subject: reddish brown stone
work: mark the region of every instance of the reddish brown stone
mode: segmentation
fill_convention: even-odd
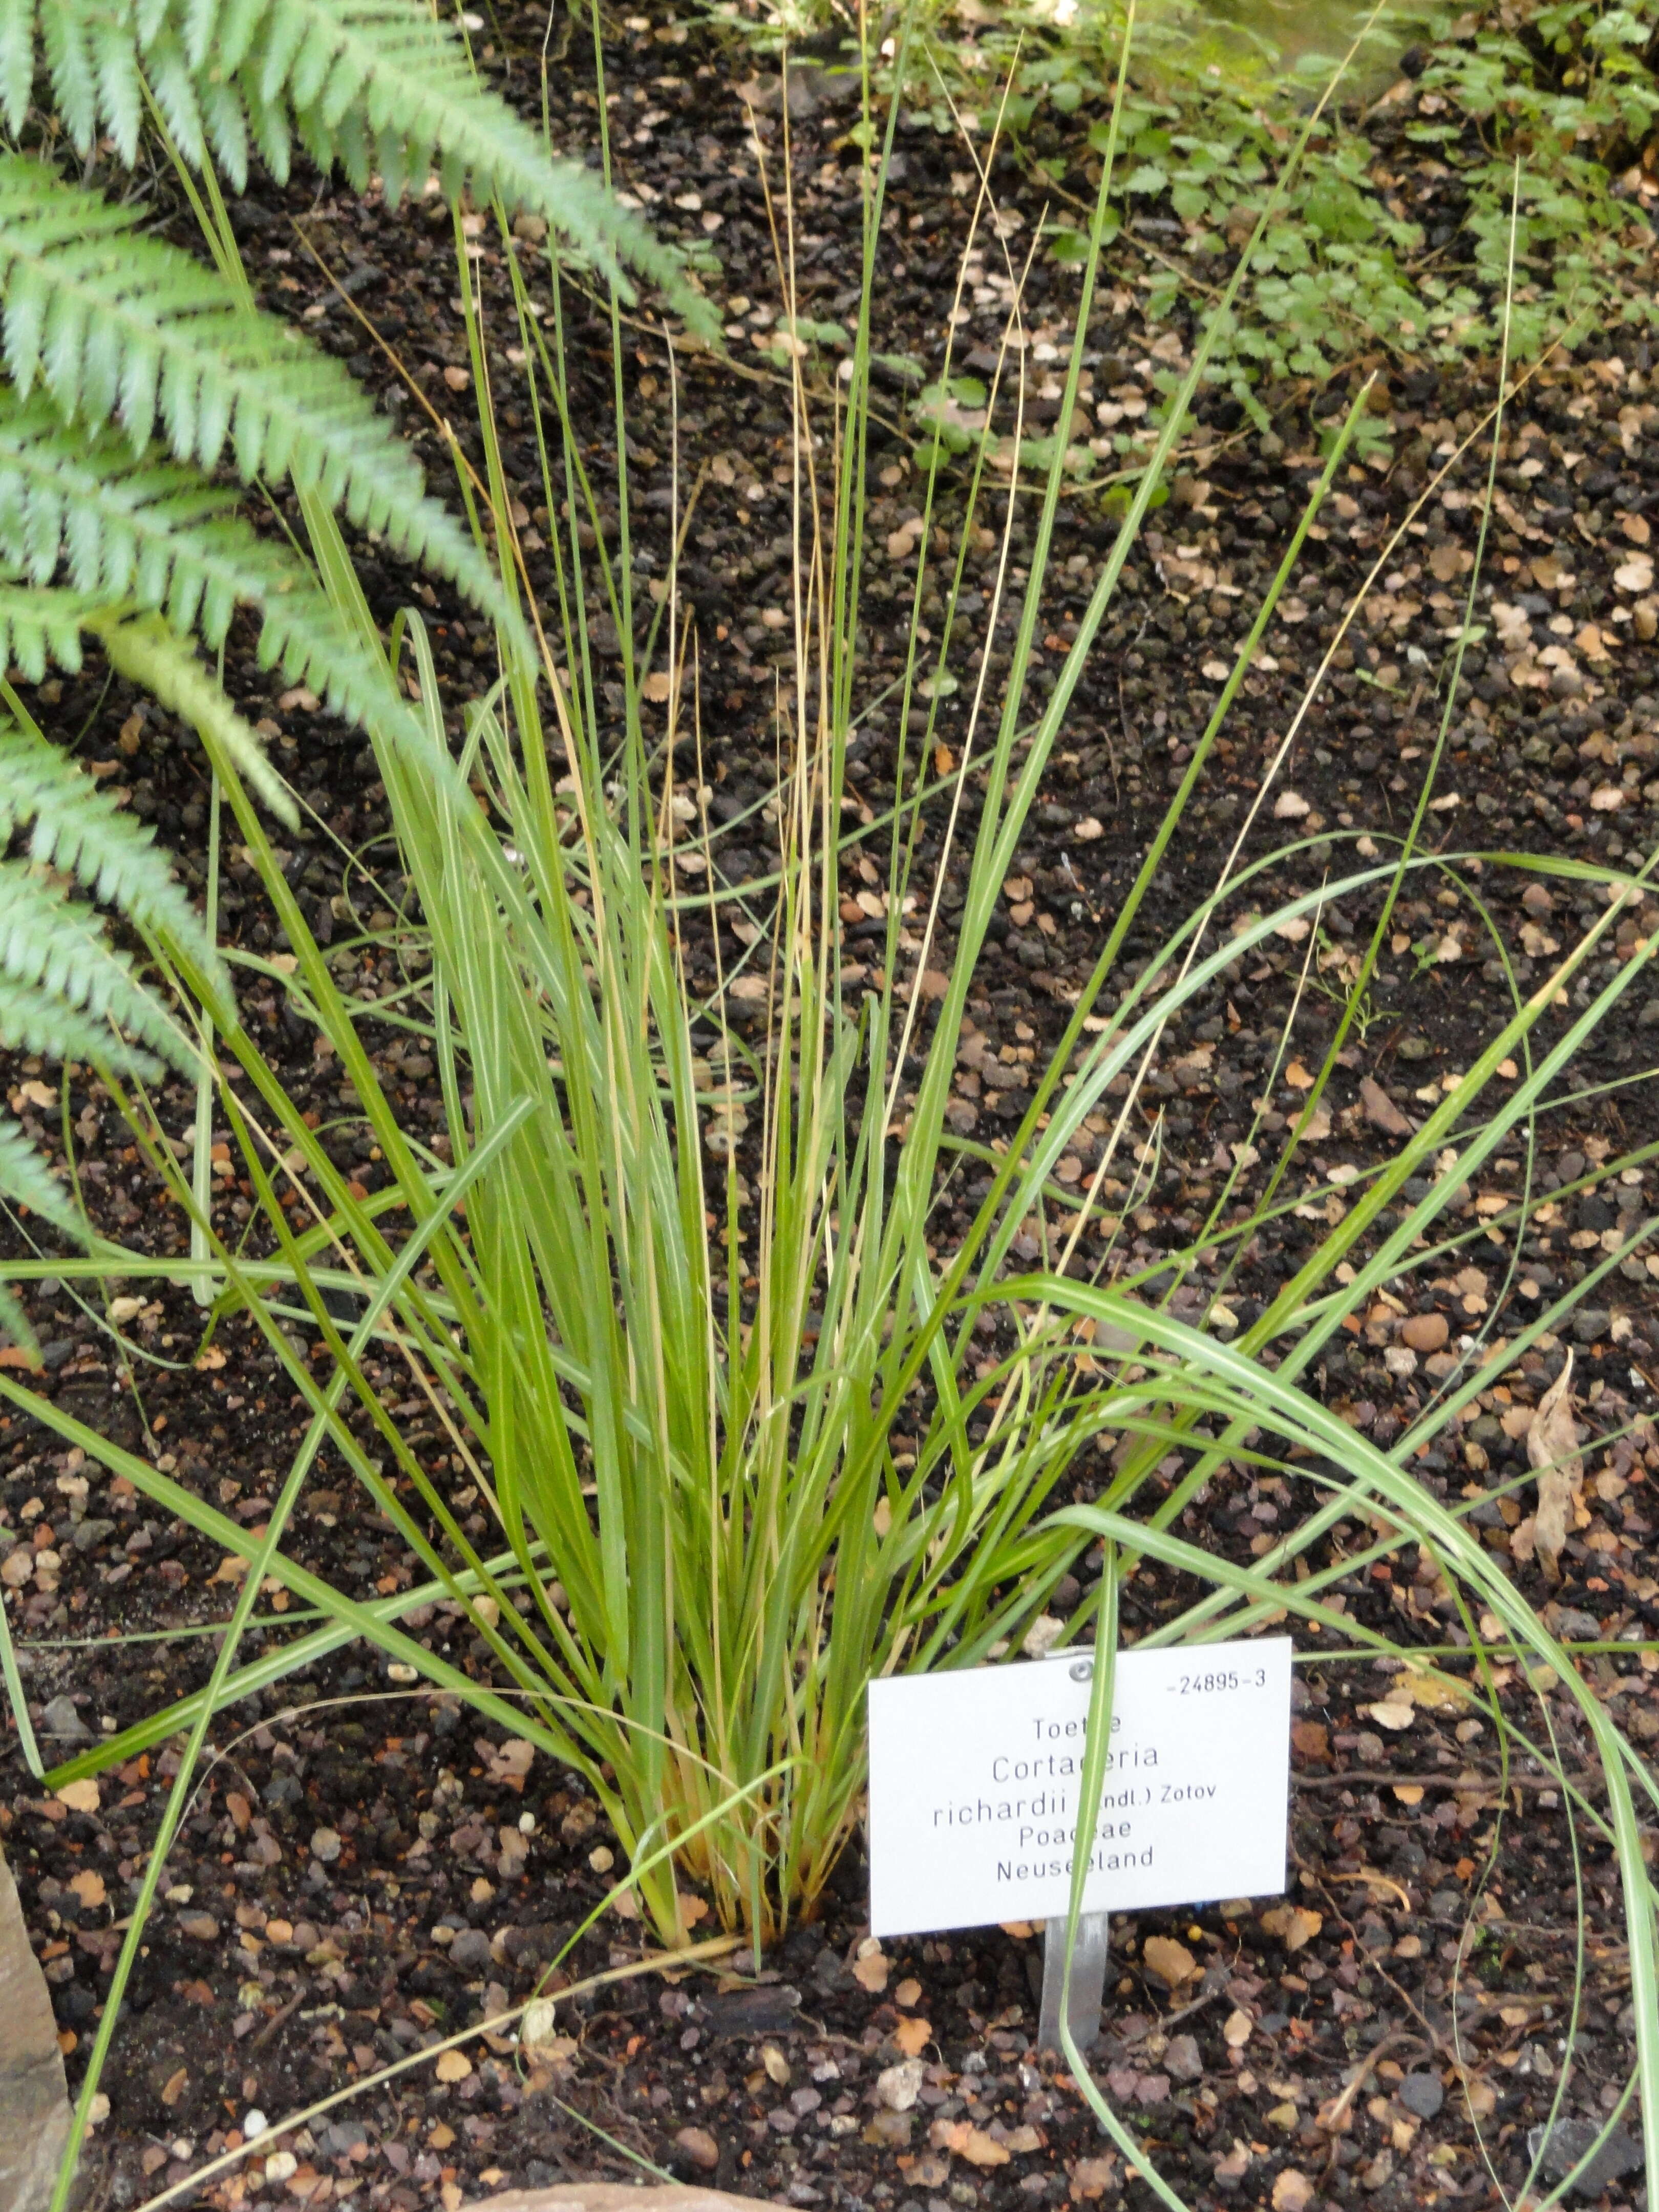
[[[1437,1312],[1408,1316],[1401,1325],[1400,1336],[1404,1344],[1420,1354],[1438,1352],[1447,1342],[1449,1333],[1447,1319]]]

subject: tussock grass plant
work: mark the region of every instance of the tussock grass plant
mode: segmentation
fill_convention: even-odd
[[[245,1028],[228,1024],[215,1048],[234,1074],[208,1071],[254,1202],[255,1226],[198,1201],[143,1093],[120,1093],[137,1140],[198,1237],[193,1260],[123,1256],[121,1273],[190,1276],[215,1299],[214,1326],[257,1330],[308,1412],[268,1528],[258,1537],[139,1456],[0,1373],[0,1392],[248,1565],[208,1687],[58,1771],[55,1781],[188,1731],[184,1763],[129,1937],[135,1945],[191,1774],[218,1715],[344,1644],[360,1640],[580,1773],[611,1820],[630,1867],[618,1887],[671,1948],[701,1898],[757,1948],[811,1912],[859,1826],[871,1678],[1115,1632],[1120,1588],[1143,1576],[1162,1601],[1152,1641],[1202,1640],[1304,1623],[1322,1648],[1406,1657],[1428,1623],[1472,1663],[1504,1754],[1549,1764],[1571,1812],[1617,1853],[1651,2161],[1658,2172],[1653,1889],[1640,1825],[1652,1823],[1653,1780],[1505,1566],[1414,1468],[1421,1449],[1568,1314],[1623,1253],[1504,1340],[1487,1336],[1387,1449],[1320,1401],[1316,1365],[1349,1317],[1422,1268],[1442,1270],[1494,1225],[1468,1200],[1485,1168],[1521,1148],[1644,973],[1649,945],[1568,1003],[1645,873],[1488,854],[1487,870],[1549,872],[1607,894],[1605,912],[1512,1008],[1459,1084],[1395,1150],[1332,1178],[1307,1163],[1319,1102],[1364,1003],[1400,898],[1450,863],[1420,842],[1446,732],[1429,763],[1414,821],[1387,852],[1272,907],[1242,835],[1204,896],[1147,957],[1125,959],[1131,928],[1148,927],[1166,856],[1311,520],[1344,459],[1339,440],[1209,725],[1006,1142],[959,1133],[950,1115],[957,1045],[988,926],[1077,688],[1206,360],[1202,339],[1052,690],[1036,707],[1028,688],[1065,457],[1030,489],[927,477],[915,607],[932,582],[933,523],[961,550],[983,515],[1000,518],[1000,550],[981,635],[1014,631],[1006,678],[934,659],[914,626],[896,704],[931,720],[903,759],[885,824],[861,818],[847,745],[872,702],[861,590],[871,468],[869,373],[890,117],[866,178],[863,297],[849,374],[826,391],[792,368],[794,560],[787,658],[777,697],[777,866],[727,883],[702,771],[710,744],[672,558],[661,602],[643,626],[633,605],[635,527],[619,436],[619,550],[607,557],[563,351],[565,297],[551,269],[552,313],[529,313],[541,271],[517,270],[525,386],[554,514],[566,518],[551,600],[536,604],[517,561],[485,333],[470,313],[484,465],[462,485],[520,619],[501,626],[499,679],[469,713],[453,760],[429,642],[415,617],[393,634],[387,685],[416,694],[423,741],[380,742],[378,755],[410,895],[394,1016],[427,1040],[443,1086],[444,1143],[403,1127],[373,1046],[389,1006],[349,996],[296,902],[238,762],[207,734],[236,836],[287,930],[292,1001],[331,1048],[380,1149],[386,1180],[371,1196],[339,1168]],[[1138,1261],[1121,1229],[1170,1141],[1147,1104],[1146,1078],[1170,1024],[1236,966],[1321,918],[1336,899],[1376,916],[1298,1120],[1276,1140],[1257,1128],[1206,1219],[1153,1265]],[[364,1601],[305,1569],[283,1549],[295,1504],[320,1457],[345,1470],[421,1562],[416,1589]],[[1203,1507],[1228,1463],[1285,1486],[1284,1533],[1248,1565],[1207,1543]],[[1296,1272],[1247,1326],[1225,1304],[1252,1236],[1293,1212],[1310,1228]],[[878,836],[885,851],[879,963],[854,962],[844,940],[845,871]],[[1417,1614],[1379,1627],[1337,1588],[1378,1561],[1419,1561]],[[341,618],[375,643],[342,538],[325,504],[308,509],[317,565]],[[613,713],[592,664],[583,619],[597,583],[622,640],[624,708]],[[249,1659],[241,1645],[273,1580],[322,1622]],[[157,926],[182,1020],[210,1004],[210,977],[186,933]],[[1108,199],[1080,273],[1061,421],[1078,390]],[[1549,1669],[1555,1684],[1530,1724],[1516,1714],[1498,1662]],[[955,674],[969,696],[965,730],[938,750],[930,706]],[[793,311],[787,165],[771,179],[786,309]],[[413,1399],[443,1442],[441,1473],[394,1407]],[[1009,535],[1022,499],[1036,510],[1033,549],[1020,574]],[[108,1270],[108,1261],[41,1258],[9,1275]],[[1513,1241],[1532,1205],[1530,1178],[1495,1220]],[[1097,1134],[1086,1182],[1067,1187],[1057,1167]],[[112,2033],[121,1978],[100,2031],[83,2109]],[[954,611],[965,558],[948,556],[938,586]],[[1084,1592],[1062,1625],[1048,1614],[1069,1574]],[[619,412],[624,325],[611,305]]]

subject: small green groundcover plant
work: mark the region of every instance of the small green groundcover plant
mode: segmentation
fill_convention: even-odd
[[[102,1057],[141,1153],[193,1227],[192,1255],[101,1247],[12,1261],[12,1283],[188,1277],[212,1301],[212,1327],[255,1331],[307,1413],[266,1525],[254,1534],[157,1466],[1,1370],[0,1395],[246,1565],[210,1680],[46,1778],[56,1786],[176,1735],[181,1763],[138,1893],[80,2094],[88,2122],[146,1918],[210,1735],[298,1669],[361,1644],[576,1771],[601,1801],[627,1863],[617,1888],[677,1948],[696,1896],[758,1948],[814,1909],[857,1829],[864,1782],[864,1699],[871,1679],[899,1670],[963,1667],[1052,1637],[1048,1609],[1066,1576],[1083,1585],[1062,1632],[1112,1648],[1120,1580],[1142,1569],[1166,1578],[1158,1641],[1201,1642],[1291,1619],[1322,1649],[1409,1656],[1410,1643],[1349,1616],[1332,1585],[1413,1554],[1449,1640],[1437,1648],[1517,1755],[1535,1755],[1618,1855],[1651,2167],[1659,2172],[1654,1901],[1638,1808],[1656,1790],[1576,1666],[1472,1528],[1465,1501],[1443,1501],[1413,1470],[1419,1452],[1630,1249],[1603,1255],[1569,1294],[1446,1376],[1390,1447],[1352,1431],[1309,1386],[1346,1318],[1417,1270],[1453,1266],[1491,1222],[1467,1198],[1499,1155],[1524,1148],[1654,948],[1643,942],[1602,981],[1603,944],[1647,874],[1488,854],[1489,866],[1553,870],[1606,897],[1603,914],[1513,1006],[1456,1086],[1395,1152],[1328,1177],[1307,1159],[1310,1133],[1394,914],[1419,879],[1448,866],[1423,840],[1444,729],[1410,823],[1387,850],[1277,908],[1236,852],[1208,896],[1132,963],[1167,850],[1348,443],[1351,416],[1061,1037],[1000,1141],[957,1130],[950,1111],[963,1018],[988,925],[1187,405],[1200,385],[1231,296],[1195,349],[1111,555],[1051,690],[1034,710],[1026,690],[1062,488],[1062,455],[1028,493],[1034,533],[1014,567],[1015,498],[989,490],[982,460],[938,539],[936,468],[928,477],[915,611],[936,586],[948,609],[927,649],[914,618],[896,707],[924,723],[884,822],[864,822],[847,778],[848,742],[872,703],[861,594],[872,438],[871,304],[895,116],[890,106],[865,171],[862,288],[849,374],[821,402],[795,365],[796,562],[777,708],[776,865],[729,879],[707,809],[693,646],[670,557],[650,617],[637,624],[624,440],[614,557],[573,420],[556,264],[550,313],[512,261],[522,382],[514,407],[539,427],[557,587],[534,603],[517,558],[491,398],[498,359],[468,322],[485,463],[467,486],[479,549],[497,549],[499,677],[470,707],[458,758],[441,714],[430,647],[417,617],[380,641],[328,503],[307,508],[317,585],[384,696],[412,702],[368,719],[410,897],[383,950],[404,963],[394,1009],[352,996],[285,877],[246,762],[211,715],[203,733],[237,838],[287,933],[293,970],[269,968],[348,1081],[386,1167],[373,1194],[349,1179],[217,981],[199,926],[155,912],[148,930],[160,987],[253,1205],[242,1223],[177,1160],[142,1075]],[[1124,1243],[1160,1135],[1143,1085],[1168,1025],[1285,937],[1313,942],[1334,899],[1376,916],[1303,1114],[1276,1138],[1262,1126],[1219,1180],[1207,1218],[1149,1270]],[[421,1564],[409,1591],[365,1595],[330,1583],[287,1549],[297,1504],[315,1468],[382,1513]],[[1238,1561],[1206,1543],[1202,1504],[1224,1462],[1281,1486],[1284,1532],[1261,1557]],[[988,637],[1006,612],[1014,642],[1005,677],[969,657],[950,618],[981,514],[1000,526]],[[442,1143],[405,1130],[374,1046],[394,1016],[432,1056],[446,1106]],[[1257,1228],[1287,1209],[1312,1226],[1296,1273],[1242,1326],[1226,1294]],[[1551,1715],[1498,1698],[1493,1650],[1558,1682],[1594,1762],[1559,1752]],[[1065,407],[1073,404],[1109,230],[1113,137],[1079,276]],[[588,659],[590,587],[607,597],[623,643],[620,711]],[[884,918],[879,964],[853,958],[843,932],[855,882]],[[289,1629],[259,1610],[273,1582],[313,1617]],[[1112,1439],[1092,1502],[1079,1502],[1070,1473]],[[404,1417],[412,1401],[443,1440],[440,1469]],[[1105,2122],[1146,2173],[1148,2158],[1089,2084]],[[623,325],[612,321],[618,422],[624,422]],[[1340,1523],[1370,1533],[1334,1559],[1324,1541]],[[1497,1225],[1517,1241],[1530,1209],[1523,1190]],[[941,749],[938,701],[969,702]]]
[[[1218,332],[1207,370],[1265,429],[1264,387],[1326,380],[1357,364],[1389,360],[1428,369],[1491,359],[1505,317],[1512,359],[1522,361],[1609,323],[1652,327],[1659,0],[1502,0],[1466,9],[1214,0],[938,0],[904,49],[903,98],[913,117],[949,137],[966,118],[983,135],[996,130],[1024,154],[1048,202],[1048,251],[1056,260],[1081,262],[1121,52],[1133,16],[1135,49],[1109,220],[1127,227],[1146,264],[1147,309],[1154,319],[1214,305],[1230,264],[1272,196],[1274,217],[1256,239],[1230,326]],[[835,40],[831,11],[735,0],[713,12],[753,39]],[[1344,75],[1321,128],[1288,176],[1285,163],[1307,111],[1335,67]],[[1507,283],[1513,167],[1522,166],[1514,284]]]

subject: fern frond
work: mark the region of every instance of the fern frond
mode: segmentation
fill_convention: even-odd
[[[31,1367],[38,1372],[43,1365],[38,1339],[15,1294],[4,1283],[0,1283],[0,1333],[27,1354]]]
[[[65,1005],[47,988],[16,981],[0,973],[0,1048],[57,1060],[72,1060],[110,1066],[121,1073],[154,1081],[162,1072],[162,1065],[153,1054],[112,1030],[108,1024]]]
[[[453,580],[477,605],[494,613],[501,596],[489,567],[458,521],[427,494],[416,459],[344,368],[280,318],[248,311],[222,277],[165,241],[138,231],[143,210],[114,205],[87,189],[64,185],[46,163],[23,155],[0,155],[0,281],[6,363],[21,397],[42,382],[64,415],[98,428],[118,417],[139,451],[159,427],[176,458],[213,470],[227,452],[244,480],[290,478],[299,490],[317,489],[356,526],[380,532],[397,553]]]
[[[84,594],[0,581],[0,666],[16,668],[28,683],[40,683],[50,664],[76,673],[82,665],[81,629],[85,618],[100,611],[103,603]]]
[[[0,1200],[47,1222],[82,1249],[90,1243],[84,1222],[69,1200],[69,1194],[9,1115],[0,1115]],[[0,1283],[0,1332],[25,1350],[36,1367],[40,1367],[40,1339],[30,1327],[19,1297],[8,1283]],[[0,984],[0,1018],[4,1008],[4,984]]]
[[[207,483],[197,472],[150,454],[134,456],[125,437],[111,431],[91,434],[65,425],[43,394],[21,403],[0,387],[0,563],[44,586],[65,562],[76,592],[107,605],[128,601],[167,617],[175,631],[198,630],[210,647],[221,644],[239,603],[255,608],[263,620],[258,656],[262,666],[279,664],[292,682],[307,684],[343,717],[372,727],[388,727],[388,703],[396,708],[385,673],[286,546],[261,538],[237,511],[234,494]],[[397,731],[407,736],[415,718],[405,716]]]
[[[238,772],[267,808],[292,830],[299,827],[299,808],[289,787],[271,766],[262,738],[238,712],[188,646],[162,623],[153,619],[104,623],[97,627],[107,658],[118,671],[149,690],[162,705],[189,720],[204,738],[216,738],[232,760]]]
[[[64,1188],[16,1122],[0,1114],[0,1201],[46,1220],[71,1242],[84,1248],[90,1240]],[[41,1364],[38,1340],[14,1291],[0,1281],[0,1333],[24,1349],[37,1368]],[[3,1005],[4,985],[0,983],[0,1006]]]
[[[103,921],[93,908],[64,896],[63,889],[34,869],[14,863],[0,866],[0,1034],[19,1023],[35,1024],[28,1037],[18,1034],[7,1041],[58,1057],[117,1058],[123,1045],[130,1054],[135,1042],[186,1073],[196,1072],[189,1042],[170,1019],[164,1006],[135,976],[131,958],[110,942]],[[44,994],[53,1018],[66,1011],[88,1018],[92,1029],[82,1028],[72,1048],[66,1029],[60,1042],[40,1034],[38,1022],[47,1018],[45,1006],[36,1007],[33,994]],[[97,1042],[99,1026],[107,1023],[115,1028]]]
[[[86,1244],[86,1229],[64,1188],[17,1122],[7,1115],[0,1115],[0,1196],[10,1203],[27,1207],[76,1243]]]
[[[222,999],[229,1002],[228,985],[200,919],[173,876],[151,828],[123,811],[110,792],[100,788],[64,752],[33,732],[0,723],[0,848],[20,829],[27,830],[30,859],[70,875],[135,924],[187,948],[198,965],[218,981]],[[172,698],[162,702],[183,712]],[[137,625],[112,625],[112,631]]]
[[[339,166],[360,191],[377,171],[392,199],[437,161],[452,198],[467,184],[480,200],[499,195],[511,210],[540,213],[571,246],[597,262],[630,298],[622,266],[658,286],[690,326],[712,339],[718,324],[710,304],[688,283],[682,258],[611,196],[596,173],[571,161],[550,161],[540,137],[477,77],[460,38],[410,0],[0,0],[0,94],[12,131],[19,131],[29,100],[38,14],[56,103],[76,149],[88,153],[101,129],[131,161],[142,118],[141,67],[183,155],[198,165],[210,145],[240,189],[245,185],[249,136],[279,181],[288,176],[295,136],[322,167]]]

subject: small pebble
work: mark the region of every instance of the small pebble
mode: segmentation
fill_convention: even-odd
[[[337,1832],[325,1826],[317,1828],[311,1839],[310,1850],[313,1857],[322,1863],[331,1863],[340,1857],[342,1850],[342,1839]]]
[[[1202,2061],[1195,2038],[1189,2034],[1181,2034],[1170,2039],[1164,2054],[1163,2062],[1164,2070],[1176,2081],[1185,2082],[1199,2080],[1204,2071]]]
[[[1540,2163],[1544,2175],[1552,2181],[1561,2182],[1581,2160],[1588,2159],[1588,2165],[1571,2186],[1574,2196],[1592,2203],[1627,2175],[1640,2172],[1644,2160],[1642,2147],[1624,2127],[1614,2127],[1599,2149],[1595,2148],[1602,2130],[1596,2119],[1574,2117],[1559,2118],[1553,2127],[1534,2126],[1526,2139],[1529,2155]]]
[[[71,1697],[64,1693],[46,1702],[42,1712],[44,1732],[60,1741],[90,1741],[91,1733],[79,1716]]]
[[[690,2163],[704,2172],[712,2172],[719,2166],[720,2147],[714,2137],[706,2128],[688,2126],[680,2130],[674,2137],[676,2146]]]
[[[1443,2086],[1437,2074],[1426,2071],[1416,2071],[1407,2075],[1400,2083],[1396,2093],[1400,2101],[1410,2113],[1425,2121],[1433,2119],[1442,2108],[1444,2100]]]
[[[1403,1343],[1417,1352],[1430,1353],[1439,1352],[1448,1340],[1449,1334],[1449,1322],[1444,1316],[1437,1312],[1408,1315],[1401,1324],[1400,1334]]]
[[[883,2106],[894,2112],[908,2112],[915,2105],[922,2084],[923,2067],[921,2059],[908,2058],[889,2067],[878,2075],[875,2086],[877,2097]]]
[[[490,1944],[489,1937],[480,1929],[467,1928],[457,1932],[450,1947],[450,1960],[454,1966],[463,1970],[480,1969],[490,1962]]]

